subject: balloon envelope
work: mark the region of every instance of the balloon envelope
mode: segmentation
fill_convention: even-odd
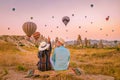
[[[9,26],[8,29],[9,30],[10,30]]]
[[[25,22],[22,27],[24,32],[25,32],[28,37],[32,37],[30,36],[36,31],[37,27],[37,25],[35,23],[31,22]]]
[[[68,32],[68,30],[65,31]]]
[[[12,8],[12,11],[15,11],[15,8]]]
[[[109,16],[107,16],[106,19],[107,22],[109,20]]]
[[[65,26],[69,23],[70,19],[68,16],[65,16],[62,18],[62,22],[66,25]]]
[[[40,32],[35,32],[33,35],[33,37],[37,40],[40,36]]]
[[[46,23],[45,26],[46,27],[47,27]]]
[[[105,35],[108,36],[108,34]]]
[[[90,23],[93,24],[93,22]]]
[[[54,16],[51,17],[54,18]]]
[[[71,15],[74,16],[74,14]]]
[[[89,6],[93,7],[95,5],[92,4]]]
[[[34,17],[30,17],[31,21],[33,18]]]
[[[102,30],[102,28],[99,29]]]
[[[78,27],[81,28],[81,26]]]

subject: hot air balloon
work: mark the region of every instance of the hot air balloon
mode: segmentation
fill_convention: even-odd
[[[45,26],[46,27],[47,27],[46,23]]]
[[[87,16],[84,17],[87,18]]]
[[[34,35],[33,36],[35,39],[36,41],[40,36],[40,32],[36,32],[32,34]]]
[[[89,5],[91,6],[91,8],[95,6],[93,4]]]
[[[99,29],[102,30],[102,28]]]
[[[69,23],[70,19],[68,16],[64,16],[62,19],[62,21],[65,25],[66,27],[68,23]]]
[[[9,26],[8,29],[9,30],[10,30]]]
[[[59,26],[56,27],[59,28]]]
[[[108,21],[110,16],[107,16],[106,19],[106,21]]]
[[[74,16],[74,14],[71,15]]]
[[[15,8],[12,8],[12,11],[15,11]]]
[[[65,31],[68,32],[68,30]]]
[[[108,36],[108,34],[105,35]]]
[[[111,31],[114,32],[114,30]]]
[[[85,31],[86,33],[88,32],[86,31]]]
[[[53,32],[51,29],[51,34]]]
[[[31,21],[33,18],[34,17],[30,17]]]
[[[81,28],[81,26],[78,27]]]
[[[51,17],[54,18],[54,16]]]
[[[22,27],[24,32],[25,32],[28,37],[32,37],[30,36],[36,31],[37,27],[37,25],[35,23],[31,22],[25,22]]]
[[[93,22],[90,23],[93,24]]]

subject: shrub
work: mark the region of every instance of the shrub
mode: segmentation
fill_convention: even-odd
[[[18,71],[25,71],[28,70],[24,67],[26,66],[20,65],[18,65],[17,68]]]

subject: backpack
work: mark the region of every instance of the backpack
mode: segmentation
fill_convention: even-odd
[[[38,56],[39,60],[37,66],[38,66],[38,70],[42,71],[46,71],[51,69],[50,59],[50,55],[49,51],[45,50],[46,51],[42,51],[38,52]]]

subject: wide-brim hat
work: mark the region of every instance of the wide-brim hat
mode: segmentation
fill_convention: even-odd
[[[39,51],[43,51],[49,48],[50,44],[47,43],[43,41],[43,42],[40,43],[39,47]]]

